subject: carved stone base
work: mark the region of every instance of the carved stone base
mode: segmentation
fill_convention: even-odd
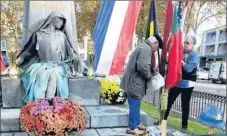
[[[70,97],[73,101],[77,102],[81,105],[99,105],[100,103],[99,83],[99,81],[95,79],[79,78],[70,78],[69,81],[69,99]],[[2,92],[0,92],[2,94],[2,98],[3,108],[19,108],[23,106],[24,104],[23,98],[25,94],[22,81],[20,80],[22,79],[14,79],[7,77],[2,77],[1,80]]]
[[[108,105],[101,105],[97,106],[85,106],[87,126],[87,128],[103,128],[112,127],[110,128],[117,127],[127,127],[128,125],[128,117],[129,113],[128,105],[116,105],[112,106]],[[20,108],[16,108],[18,109],[0,109],[1,118],[0,119],[1,122],[0,127],[1,131],[6,133],[9,132],[21,132],[21,125],[19,121]],[[148,123],[148,116],[145,112],[141,111],[141,123],[145,125],[149,124]]]

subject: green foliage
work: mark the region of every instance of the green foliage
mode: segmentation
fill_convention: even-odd
[[[76,13],[76,20],[77,26],[78,40],[81,41],[83,40],[83,36],[92,35],[93,30],[96,23],[96,18],[97,20],[98,13],[100,6],[101,1],[75,1]]]
[[[20,15],[23,10],[23,1],[1,1],[1,36],[8,37],[17,37],[21,35],[22,33],[22,28],[20,26]]]
[[[136,33],[138,36],[138,37],[140,40],[145,37],[146,33],[148,17],[149,13],[150,4],[150,0],[144,0],[142,5],[138,20],[136,27]],[[156,1],[157,12],[158,26],[159,33],[162,34],[164,29],[165,17],[166,13],[167,3],[166,1]]]

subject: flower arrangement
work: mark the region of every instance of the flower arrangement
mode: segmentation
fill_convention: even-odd
[[[106,103],[111,104],[124,104],[126,100],[126,95],[124,90],[120,89],[119,85],[120,83],[121,82],[111,79],[105,78],[100,80],[100,93],[101,97]]]
[[[80,131],[80,132],[86,128],[86,122],[85,113],[83,109],[81,108],[79,104],[75,103],[69,99],[65,99],[58,97],[54,97],[56,98],[42,98],[35,101],[29,103],[22,107],[20,114],[20,116],[21,128],[27,132],[31,132],[35,134],[40,136],[45,135],[55,135],[57,136],[68,135],[69,132],[76,131]]]

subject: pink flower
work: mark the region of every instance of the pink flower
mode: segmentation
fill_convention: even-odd
[[[74,129],[80,131],[84,130],[86,128],[86,124],[85,113],[81,107],[80,106],[80,105],[74,102],[69,99],[65,99],[58,97],[56,97],[51,99],[45,98],[39,99],[33,102],[31,102],[22,107],[20,115],[20,119],[22,127],[22,129],[26,131],[27,132],[32,132],[36,134],[37,135],[42,135],[46,134],[59,135],[65,134]]]

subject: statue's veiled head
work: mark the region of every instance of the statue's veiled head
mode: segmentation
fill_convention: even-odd
[[[61,29],[61,27],[62,27],[64,22],[62,18],[58,17],[56,17],[53,21],[53,26],[57,29]]]
[[[34,39],[33,36],[37,34],[39,32],[43,32],[47,33],[52,32],[51,29],[49,29],[51,25],[60,30],[64,33],[67,40],[71,49],[70,49],[71,54],[70,55],[74,57],[76,57],[75,58],[72,65],[77,73],[82,73],[83,69],[82,66],[82,62],[80,59],[78,51],[78,47],[73,41],[73,36],[71,33],[72,30],[71,30],[69,26],[67,26],[66,19],[61,13],[57,11],[52,11],[47,17],[40,20],[34,23],[29,29],[29,36],[28,34],[29,39],[25,45],[24,44],[23,48],[17,57],[23,56],[25,54],[26,56],[26,52],[30,52],[30,50],[28,50],[31,45],[36,45],[30,43],[36,43],[38,39]],[[29,62],[27,62],[21,65],[20,67],[24,67],[22,68],[25,69],[35,62],[38,62],[39,57],[38,59],[37,53],[33,53],[32,56],[30,56]]]
[[[55,28],[60,30],[63,31],[65,30],[66,20],[64,16],[59,12],[58,11],[54,11],[50,13],[50,14],[45,20],[40,27],[40,28],[37,29],[37,31],[41,31],[46,29],[50,26],[51,22]]]

